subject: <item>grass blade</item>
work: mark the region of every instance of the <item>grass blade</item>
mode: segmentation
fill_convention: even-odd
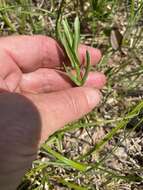
[[[74,49],[76,54],[77,54],[78,50],[78,46],[80,42],[80,24],[78,16],[75,18],[74,27],[74,35],[73,48]]]
[[[131,112],[127,114],[126,119],[125,118],[117,124],[117,126],[110,131],[110,132],[105,135],[103,139],[102,139],[88,152],[84,155],[80,157],[80,159],[83,158],[87,157],[88,155],[95,154],[95,152],[99,151],[104,147],[107,142],[109,142],[109,140],[111,140],[116,133],[121,129],[122,129],[126,126],[130,119],[138,115],[140,111],[143,107],[143,101],[137,105]]]
[[[57,31],[59,39],[62,44],[69,59],[71,66],[71,67],[65,65],[63,62],[65,70],[70,79],[78,86],[82,86],[85,82],[87,78],[88,74],[90,70],[90,56],[87,52],[86,55],[86,59],[84,76],[81,76],[81,66],[80,61],[78,55],[78,48],[80,41],[80,24],[78,16],[75,18],[74,25],[74,34],[71,33],[71,31],[70,27],[66,18],[62,19],[64,20],[59,19],[59,21],[57,25]],[[76,71],[75,72],[75,75],[72,74],[72,70]],[[68,67],[70,68],[65,68]]]
[[[60,39],[62,43],[64,46],[66,52],[71,64],[72,68],[73,70],[74,68],[76,63],[75,62],[75,58],[73,54],[69,43],[66,38],[65,34],[62,35],[62,33],[60,37],[62,38]]]
[[[64,32],[68,41],[69,41],[70,46],[72,47],[73,37],[71,32],[70,29],[69,25],[66,18],[62,20],[62,21]]]
[[[82,86],[84,84],[87,78],[91,68],[90,61],[90,56],[88,51],[86,51],[86,66],[84,75],[82,81]]]
[[[68,67],[64,65],[65,70],[67,74],[74,83],[78,86],[82,85],[81,84],[80,81],[78,81],[75,75],[73,75]]]
[[[42,147],[44,150],[52,155],[57,159],[66,164],[72,168],[74,168],[75,169],[83,172],[87,170],[88,168],[88,166],[84,164],[82,164],[78,162],[76,162],[65,157],[59,153],[51,149],[48,145],[44,144]]]
[[[72,182],[67,181],[64,179],[59,179],[58,181],[64,185],[71,189],[78,190],[88,190],[90,189],[86,187],[82,187]]]

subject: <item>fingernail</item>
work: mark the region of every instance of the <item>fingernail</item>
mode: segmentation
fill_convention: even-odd
[[[86,91],[86,93],[88,104],[91,108],[91,109],[98,105],[99,104],[100,104],[102,96],[101,92],[99,90],[91,88],[88,88]]]

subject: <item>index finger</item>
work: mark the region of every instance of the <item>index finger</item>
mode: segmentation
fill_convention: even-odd
[[[53,39],[52,38],[40,35],[34,35],[32,36],[14,36],[4,37],[0,38],[0,49],[3,49],[15,62],[21,69],[24,72],[30,72],[36,70],[36,69],[45,67],[50,68],[54,68],[61,65],[67,60],[66,56],[64,52],[58,43]],[[79,50],[79,56],[82,64],[83,62],[84,64],[85,58],[86,50],[88,50],[91,57],[91,64],[95,64],[100,60],[101,56],[101,54],[99,50],[94,48],[83,45],[80,45]]]

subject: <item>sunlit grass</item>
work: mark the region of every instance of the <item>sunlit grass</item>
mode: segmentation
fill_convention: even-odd
[[[126,126],[143,108],[143,104],[137,96],[135,100],[126,97],[129,91],[135,92],[141,89],[143,78],[143,64],[142,60],[143,36],[142,18],[143,10],[143,0],[136,1],[134,0],[122,2],[124,1],[101,0],[97,1],[91,0],[87,1],[52,1],[42,1],[37,5],[31,0],[22,0],[10,1],[2,0],[0,3],[0,29],[1,35],[16,34],[40,34],[49,35],[60,40],[67,54],[71,64],[65,68],[69,76],[74,83],[79,86],[85,82],[87,75],[82,78],[80,74],[81,70],[79,61],[77,57],[77,50],[80,41],[101,48],[103,52],[103,58],[97,67],[91,69],[106,72],[108,79],[107,85],[103,90],[104,98],[100,108],[96,109],[85,118],[68,125],[50,137],[41,149],[39,158],[33,164],[33,168],[26,175],[19,189],[38,190],[60,188],[83,190],[93,189],[103,189],[103,185],[107,190],[111,189],[114,190],[114,185],[120,190],[117,185],[124,184],[135,184],[143,180],[141,175],[142,167],[133,164],[132,168],[126,168],[126,171],[119,170],[107,166],[107,159],[111,161],[116,151],[127,141],[133,138],[133,134],[135,134],[136,129],[139,128],[143,118],[139,118],[139,120],[132,129],[127,129]],[[84,154],[81,150],[75,154],[77,148],[76,144],[81,138],[74,136],[75,142],[71,142],[70,148],[65,149],[65,143],[67,143],[65,139],[66,134],[74,134],[74,131],[81,133],[84,129],[90,136],[90,130],[95,130],[99,127],[107,132],[96,142],[90,145]],[[116,21],[123,36],[122,50],[126,52],[126,56],[122,57],[119,52],[114,52],[109,42],[110,33],[113,25]],[[60,22],[60,34],[56,33],[57,22],[60,17],[61,14],[63,19]],[[81,31],[79,33],[79,21],[76,19],[74,30],[74,22],[77,14],[79,15]],[[85,145],[79,141],[78,147],[82,149]],[[116,55],[117,59],[113,59],[112,64],[109,64],[111,58]],[[88,53],[86,62],[85,66],[89,66]],[[122,13],[123,18],[119,18],[118,13]],[[74,69],[76,70],[76,75],[71,74]],[[65,39],[63,43],[63,35]],[[118,141],[114,141],[117,137]],[[72,36],[69,32],[72,31]]]

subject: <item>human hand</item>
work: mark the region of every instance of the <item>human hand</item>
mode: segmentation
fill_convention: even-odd
[[[73,85],[65,73],[57,69],[63,62],[66,63],[66,58],[62,50],[56,42],[50,38],[42,36],[16,36],[14,37],[10,37],[0,38],[0,120],[0,146],[0,166],[1,170],[0,175],[0,186],[2,190],[11,190],[16,189],[26,171],[30,168],[33,160],[36,159],[37,151],[38,147],[48,138],[48,136],[66,124],[79,118],[90,111],[100,102],[100,95],[99,91],[92,88],[101,89],[105,83],[105,76],[100,73],[90,73],[86,83],[84,87],[73,87]],[[91,57],[91,64],[96,64],[99,60],[101,56],[99,50],[84,46],[79,47],[79,56],[83,65],[86,51],[87,48]],[[15,93],[11,93],[9,92],[17,92]]]
[[[94,89],[101,89],[104,85],[106,80],[104,74],[97,72],[93,73],[93,72],[90,73],[84,87],[73,87],[72,83],[66,75],[65,73],[57,69],[57,68],[61,66],[63,62],[67,62],[64,53],[56,41],[48,37],[40,36],[14,36],[12,37],[6,37],[0,38],[0,91],[3,92],[3,90],[11,92],[16,92],[21,94],[30,100],[37,108],[39,112],[41,119],[42,123],[41,130],[41,138],[40,143],[44,142],[48,137],[51,134],[66,124],[79,118],[90,111],[99,103],[100,99],[100,95],[99,90]],[[91,57],[91,64],[95,65],[100,60],[101,56],[100,51],[96,49],[82,45],[81,45],[79,49],[79,54],[81,62],[83,65],[87,48],[89,52]]]

